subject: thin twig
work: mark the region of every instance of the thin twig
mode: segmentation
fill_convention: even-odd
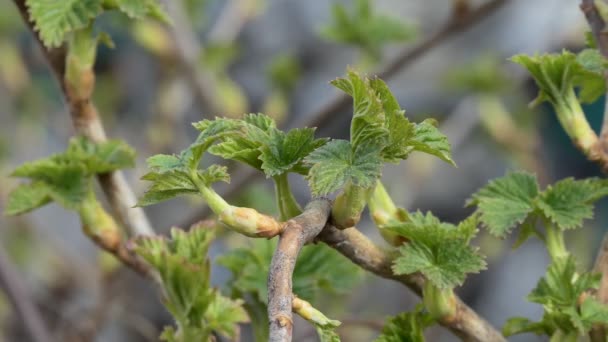
[[[26,287],[16,271],[10,262],[2,247],[0,245],[0,286],[4,291],[8,300],[10,301],[20,321],[23,325],[26,332],[34,342],[50,342],[52,339],[35,305],[32,301],[30,297],[26,292]]]
[[[207,117],[211,118],[222,113],[222,109],[220,104],[217,100],[216,91],[217,91],[213,76],[204,70],[199,65],[199,59],[203,51],[203,48],[199,41],[183,6],[182,1],[170,0],[165,0],[163,2],[172,21],[172,25],[167,28],[174,42],[176,55],[183,70],[184,74],[192,89],[193,94],[199,104],[207,109]]]
[[[65,62],[65,48],[47,49],[42,43],[30,20],[24,0],[14,0],[24,20],[34,35],[47,60],[52,71],[60,85],[64,98],[68,105],[76,133],[84,136],[97,143],[105,141],[106,135],[94,103],[89,99],[79,99],[68,90],[64,80]],[[99,175],[98,179],[118,221],[133,235],[153,235],[153,230],[142,208],[133,208],[136,198],[121,172],[116,171],[107,174]]]
[[[225,3],[223,8],[209,32],[207,37],[209,41],[233,42],[237,39],[244,26],[252,17],[256,6],[258,7],[257,0],[230,0]]]
[[[296,261],[302,247],[307,243],[313,240],[326,224],[330,213],[331,204],[329,200],[322,198],[311,201],[302,214],[288,221],[285,230],[281,233],[278,244],[271,262],[268,279],[268,311],[270,326],[270,334],[269,341],[274,342],[286,342],[291,341],[293,324],[292,317],[292,303],[293,299],[292,284],[292,277]]]
[[[355,228],[351,228],[344,230],[340,230],[328,224],[317,238],[350,259],[353,263],[381,277],[397,281],[405,285],[420,297],[425,278],[418,274],[404,275],[394,275],[391,268],[394,258],[393,254],[381,249]],[[492,326],[458,298],[457,298],[455,314],[442,319],[439,323],[451,331],[465,341],[491,342],[506,341],[499,331]]]
[[[476,9],[453,17],[446,23],[444,27],[412,48],[407,48],[396,58],[377,73],[382,79],[389,79],[440,44],[452,37],[456,34],[467,30],[494,12],[510,0],[494,0],[480,6]],[[336,114],[342,111],[350,105],[350,98],[343,94],[338,94],[314,114],[304,116],[304,119],[295,121],[288,127],[322,127],[327,125],[337,118]],[[247,167],[239,167],[235,172],[230,186],[217,192],[224,198],[229,199],[233,198],[243,190],[249,184],[261,177],[261,173]],[[189,226],[202,218],[208,217],[211,213],[209,207],[203,207],[183,222],[180,226]]]

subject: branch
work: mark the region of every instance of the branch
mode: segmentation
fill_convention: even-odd
[[[270,325],[270,342],[277,342],[291,341],[293,324],[292,317],[292,303],[293,299],[292,284],[292,277],[296,261],[301,249],[306,243],[311,242],[324,227],[329,217],[331,205],[329,200],[321,198],[310,202],[303,213],[287,222],[285,230],[281,233],[278,244],[271,262],[268,279],[268,313]]]
[[[597,45],[598,49],[605,58],[608,58],[608,33],[606,30],[606,23],[599,12],[594,0],[581,0],[580,9],[584,14],[591,29],[595,41]],[[604,117],[599,139],[588,157],[593,161],[597,162],[603,168],[604,172],[608,172],[608,96],[606,96],[604,110]],[[608,88],[608,73],[605,72],[604,74],[607,90]]]
[[[42,43],[30,20],[24,0],[13,0],[18,8],[23,19],[34,35],[47,60],[52,71],[60,85],[64,98],[68,105],[76,133],[84,136],[95,142],[102,142],[106,140],[106,135],[95,106],[90,98],[81,98],[69,90],[64,79],[66,52],[64,48],[56,49],[47,49]],[[105,194],[119,222],[133,235],[153,235],[153,230],[142,208],[132,208],[137,201],[134,193],[130,188],[121,172],[116,171],[107,174],[99,175],[98,179]]]
[[[382,250],[355,228],[351,228],[344,230],[340,230],[328,224],[317,238],[350,259],[355,264],[381,277],[397,281],[405,285],[418,295],[421,295],[424,278],[420,274],[402,275],[394,275],[391,268],[394,257],[392,253]],[[443,318],[439,323],[451,331],[465,341],[492,342],[507,341],[500,332],[495,329],[472,309],[457,298],[455,315]]]
[[[606,32],[606,23],[600,14],[595,4],[594,0],[582,0],[580,6],[581,10],[584,14],[588,22],[599,50],[604,57],[608,59],[608,32]],[[608,234],[605,234],[602,243],[601,247],[596,258],[593,271],[602,273],[602,278],[596,295],[598,300],[604,304],[608,304]],[[598,163],[603,169],[604,173],[608,173],[608,93],[605,98],[604,115],[603,122],[598,142],[590,158]],[[592,341],[605,341],[606,331],[604,326],[595,326],[590,334]],[[605,72],[606,86],[608,90],[608,73]]]
[[[222,111],[221,105],[217,102],[216,87],[213,77],[199,66],[199,57],[202,53],[203,49],[194,31],[189,23],[189,19],[181,1],[171,0],[165,0],[163,2],[172,21],[172,25],[167,29],[174,42],[176,55],[183,70],[184,75],[192,88],[192,92],[199,105],[207,107],[208,113],[215,113],[219,115]],[[206,117],[213,118],[213,114]]]
[[[434,48],[458,33],[463,32],[472,27],[504,5],[510,0],[493,0],[473,10],[460,13],[450,19],[444,27],[414,47],[405,49],[396,59],[377,72],[379,77],[388,80]],[[347,108],[350,104],[350,97],[343,94],[338,94],[314,114],[302,116],[305,118],[288,126],[292,128],[305,127],[321,127],[329,124],[338,117],[337,113]],[[261,178],[261,174],[250,168],[240,168],[236,171],[239,176],[234,176],[230,185],[223,191],[217,191],[223,198],[230,199],[239,193],[254,180]],[[181,226],[189,226],[202,218],[208,217],[211,213],[208,207],[204,207],[182,223]]]
[[[30,337],[32,342],[50,342],[52,339],[35,305],[25,291],[26,287],[17,273],[13,268],[4,251],[0,246],[0,286],[4,291],[7,298],[11,303],[19,320],[23,325],[26,332]]]

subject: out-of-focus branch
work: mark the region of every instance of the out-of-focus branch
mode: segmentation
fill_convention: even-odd
[[[222,10],[208,34],[209,41],[214,41],[231,42],[236,40],[244,25],[254,16],[256,7],[259,6],[259,0],[227,0]]]
[[[26,292],[26,288],[18,274],[14,269],[2,247],[0,245],[0,286],[4,291],[8,300],[12,305],[16,314],[19,318],[19,321],[23,324],[25,332],[30,336],[31,341],[36,342],[50,342],[52,339],[35,305],[32,301],[30,297]]]
[[[199,66],[199,58],[203,49],[191,25],[181,0],[165,0],[163,2],[172,21],[172,25],[167,28],[175,45],[175,52],[182,68],[185,76],[199,105],[205,107],[208,111],[206,117],[214,117],[214,115],[221,115],[222,111],[221,105],[217,102],[216,87],[213,77]]]
[[[268,311],[270,326],[270,334],[269,341],[274,342],[282,342],[291,341],[293,324],[292,317],[293,301],[292,278],[297,258],[303,246],[314,239],[324,227],[329,217],[331,205],[329,200],[322,198],[313,200],[308,204],[303,213],[287,222],[285,230],[281,233],[278,244],[271,262],[268,279]]]
[[[437,46],[457,34],[465,31],[493,13],[510,0],[493,0],[480,6],[476,9],[467,11],[455,11],[454,14],[444,27],[412,48],[407,48],[396,58],[377,73],[382,79],[389,79],[397,73],[406,68],[419,58],[423,56]],[[304,116],[304,118],[293,123],[289,127],[322,127],[327,125],[336,118],[338,113],[348,107],[350,103],[350,96],[339,94],[313,114]],[[245,188],[247,184],[261,177],[261,173],[249,168],[238,168],[233,176],[231,184],[222,191],[218,191],[222,197],[228,199],[232,198]],[[211,214],[209,207],[205,207],[185,220],[181,226],[190,226],[195,222]]]
[[[402,275],[394,275],[391,269],[394,258],[393,254],[380,248],[355,228],[340,230],[328,224],[318,236],[317,240],[322,241],[348,258],[355,264],[381,277],[397,281],[405,285],[420,296],[424,282],[423,278],[420,274]],[[457,297],[456,314],[443,318],[439,323],[450,330],[465,341],[492,342],[506,341],[503,335]]]
[[[68,105],[76,133],[85,136],[95,142],[102,142],[106,140],[106,135],[95,106],[90,98],[82,98],[68,89],[64,76],[65,72],[65,59],[66,53],[65,49],[47,49],[42,43],[30,20],[24,0],[14,0],[24,20],[36,38],[56,78],[60,85],[65,99]],[[98,179],[105,194],[119,222],[133,235],[153,235],[153,230],[145,214],[141,208],[133,208],[136,198],[121,172],[117,171],[106,174],[99,175]]]

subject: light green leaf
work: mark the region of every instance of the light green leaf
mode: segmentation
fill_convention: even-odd
[[[151,172],[142,177],[143,180],[151,181],[152,185],[138,201],[137,206],[146,206],[167,200],[180,195],[189,194],[197,194],[199,191],[196,185],[192,181],[188,173],[178,170],[173,171],[168,171],[163,173]]]
[[[382,151],[383,158],[388,162],[397,163],[402,159],[406,159],[413,150],[412,140],[416,126],[412,123],[404,116],[405,111],[401,109],[397,101],[384,81],[378,78],[370,79],[370,87],[374,90],[381,101],[386,120],[386,126],[388,130],[388,140]]]
[[[592,297],[587,297],[583,302],[578,311],[572,310],[571,318],[572,322],[581,334],[586,334],[591,330],[594,324],[604,324],[608,323],[608,306],[602,304]]]
[[[451,159],[451,147],[447,137],[438,130],[436,126],[436,121],[432,119],[428,119],[416,124],[414,131],[414,136],[410,143],[416,151],[424,152],[435,156],[455,166],[455,162]]]
[[[361,273],[359,268],[355,266],[332,249],[323,245],[310,245],[303,249],[296,264],[293,277],[293,292],[303,299],[312,302],[323,292],[338,294],[348,293],[361,279]],[[254,239],[247,248],[237,248],[217,258],[216,262],[230,270],[233,275],[233,280],[229,282],[231,287],[241,293],[250,293],[263,303],[267,303],[267,280],[269,267],[277,241],[271,240]]]
[[[309,128],[303,128],[301,129],[293,129],[287,133],[277,130],[272,131],[269,135],[270,140],[263,144],[260,148],[261,153],[259,158],[262,162],[261,168],[269,178],[288,172],[297,172],[303,174],[308,173],[308,168],[303,165],[302,160],[317,148],[326,143],[327,139],[314,139],[314,135],[315,129]]]
[[[134,251],[144,259],[158,271],[162,282],[165,296],[164,303],[177,322],[178,329],[170,328],[166,329],[160,337],[168,341],[181,341],[207,340],[211,336],[211,332],[215,331],[230,337],[235,336],[237,324],[248,322],[248,318],[240,302],[223,297],[217,290],[210,287],[210,266],[206,256],[209,246],[215,235],[215,231],[207,227],[202,225],[193,227],[187,232],[174,228],[171,232],[171,240],[156,236],[137,238]]]
[[[424,342],[425,338],[423,333],[426,328],[432,325],[434,321],[430,314],[423,311],[423,305],[418,305],[414,311],[402,313],[396,316],[388,318],[380,335],[374,342]]]
[[[504,236],[517,225],[522,223],[534,209],[534,200],[538,194],[538,185],[534,175],[522,172],[515,172],[494,180],[474,194],[473,194],[467,205],[477,205],[477,210],[481,215],[480,217],[481,221],[491,234],[500,237]]]
[[[401,21],[394,17],[376,14],[372,10],[370,0],[357,0],[355,7],[350,13],[343,4],[335,3],[332,10],[333,22],[322,30],[322,35],[326,38],[341,43],[353,45],[360,47],[371,57],[378,59],[381,54],[381,48],[387,43],[410,40],[414,37],[415,31],[411,26]]]
[[[41,182],[31,182],[33,183],[20,185],[9,193],[8,200],[5,210],[5,215],[19,215],[28,212],[37,208],[43,206],[51,201],[49,194],[49,191],[45,183]]]
[[[226,183],[230,183],[230,176],[227,171],[227,167],[223,166],[216,165],[212,165],[204,170],[198,172],[198,176],[208,187],[213,183],[221,181]]]
[[[598,287],[601,275],[586,273],[579,275],[576,271],[576,265],[573,257],[569,257],[555,260],[549,267],[545,276],[541,278],[536,287],[528,296],[528,300],[540,304],[558,306],[577,306],[577,302],[581,294],[586,291]]]
[[[544,215],[548,218],[562,230],[577,228],[581,227],[585,219],[589,219],[593,217],[593,203],[604,196],[608,195],[608,181],[601,179],[593,178],[582,180],[575,180],[572,178],[566,178],[547,188],[541,195],[537,203],[538,208],[542,211]]]
[[[39,33],[44,45],[51,48],[60,46],[65,40],[68,33],[87,27],[91,22],[95,18],[102,12],[102,0],[64,0],[60,1],[50,0],[27,0],[26,4],[29,10],[31,19],[35,24],[35,28]]]
[[[410,220],[406,222],[390,222],[385,228],[408,239],[408,243],[399,248],[399,255],[393,264],[393,273],[398,274],[409,274],[420,272],[439,289],[449,289],[462,284],[468,273],[477,273],[485,268],[486,264],[483,257],[478,253],[476,248],[471,247],[468,243],[476,231],[476,222],[467,222],[457,226],[441,222],[429,212],[424,216],[420,211],[410,215]]]
[[[84,137],[76,137],[71,139],[66,152],[66,158],[74,161],[83,163],[87,172],[93,174],[105,173],[126,168],[134,167],[135,151],[123,141],[119,140],[110,140],[100,143],[95,143]]]
[[[165,23],[170,23],[171,21],[169,17],[157,0],[114,0],[117,4],[120,11],[124,13],[131,18],[136,19],[143,19],[147,17],[153,18]]]
[[[379,150],[376,146],[362,147],[355,152],[351,149],[351,145],[348,141],[342,140],[333,140],[312,152],[304,161],[312,166],[307,177],[313,194],[318,195],[328,194],[341,188],[348,182],[362,188],[369,188],[375,185],[377,180],[380,176],[383,163]]]
[[[545,322],[534,322],[526,318],[522,317],[513,317],[508,320],[502,328],[502,332],[504,336],[509,337],[513,335],[524,333],[534,333],[538,335],[551,335],[553,328]]]
[[[323,327],[316,325],[315,326],[316,330],[318,334],[320,341],[321,342],[340,342],[341,340],[339,336],[333,327]]]
[[[353,117],[351,122],[350,135],[350,140],[353,151],[362,148],[368,149],[371,146],[378,146],[380,149],[386,145],[388,136],[388,131],[385,126],[385,117],[382,103],[376,92],[371,86],[369,78],[362,78],[359,74],[352,70],[348,70],[346,78],[338,78],[330,83],[345,92],[353,98]]]

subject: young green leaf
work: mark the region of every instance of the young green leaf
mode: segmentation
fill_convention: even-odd
[[[509,173],[504,177],[492,181],[473,195],[467,204],[470,205],[477,205],[477,210],[481,215],[480,220],[488,229],[491,234],[500,237],[504,236],[512,230],[517,224],[521,224],[534,209],[534,200],[537,196],[539,191],[537,182],[534,175],[522,172]]]
[[[260,154],[259,158],[262,162],[261,168],[268,177],[271,177],[283,174],[287,172],[297,172],[303,174],[308,173],[308,168],[303,164],[302,159],[313,151],[326,143],[327,139],[315,139],[314,136],[315,129],[311,128],[303,128],[301,129],[293,129],[287,133],[277,130],[271,131],[269,135],[270,140],[260,146]]]
[[[487,267],[482,255],[478,254],[477,249],[470,246],[469,242],[476,232],[476,217],[458,226],[441,222],[429,212],[425,215],[420,212],[410,214],[410,220],[406,222],[392,222],[386,225],[386,229],[406,238],[408,242],[398,249],[399,255],[393,265],[394,274],[408,274],[420,272],[439,289],[450,289],[463,283],[467,273],[476,273]]]
[[[44,45],[51,48],[60,46],[65,40],[67,34],[71,32],[88,26],[94,18],[98,16],[102,11],[102,0],[67,0],[63,1],[45,0],[27,0],[26,3],[32,20],[35,24],[35,28],[39,33]]]
[[[601,275],[587,273],[578,275],[576,271],[576,264],[573,257],[568,257],[554,261],[549,267],[545,276],[540,279],[535,289],[529,294],[528,299],[533,302],[545,305],[562,306],[576,306],[579,298],[584,292],[590,289],[597,288]]]
[[[439,131],[436,126],[436,121],[432,119],[425,119],[423,122],[416,124],[413,137],[410,143],[416,151],[424,152],[435,156],[455,166],[455,162],[451,159],[451,147],[446,136]]]
[[[553,105],[561,125],[572,140],[587,154],[597,140],[597,136],[588,123],[574,91],[575,86],[581,88],[582,100],[593,102],[597,97],[605,92],[598,83],[602,77],[602,73],[598,74],[591,70],[586,68],[594,64],[585,54],[580,58],[583,64],[579,63],[575,55],[564,50],[561,54],[548,54],[537,56],[516,55],[511,60],[522,65],[531,73],[539,88],[539,94],[535,102],[549,101]]]
[[[362,277],[359,269],[342,257],[338,253],[324,245],[312,245],[304,248],[297,261],[293,278],[293,290],[299,297],[313,303],[322,291],[338,294],[346,293],[352,289]],[[229,285],[239,292],[252,294],[262,303],[267,303],[267,279],[270,262],[276,246],[276,241],[256,239],[250,242],[250,247],[235,249],[219,257],[217,263],[232,271],[233,278]]]
[[[344,5],[336,3],[333,7],[333,22],[322,30],[322,35],[328,39],[341,43],[354,45],[360,47],[366,54],[375,59],[379,59],[381,54],[381,49],[384,44],[393,42],[409,40],[413,38],[415,34],[415,30],[409,25],[402,22],[395,18],[389,16],[376,14],[372,10],[370,0],[357,0],[354,10],[349,14]]]
[[[424,307],[422,305],[418,305],[412,312],[405,312],[393,317],[389,317],[380,335],[374,342],[400,342],[404,341],[413,342],[425,342],[424,331],[427,327],[431,326],[434,322],[433,318],[427,313],[423,311]]]
[[[49,190],[45,183],[40,181],[36,182],[33,182],[29,184],[23,184],[14,189],[9,195],[7,204],[4,213],[9,216],[22,214],[43,206],[51,201],[51,197],[49,195]]]
[[[308,168],[301,162],[309,153],[325,143],[327,139],[314,139],[314,129],[309,128],[295,129],[286,133],[278,130],[273,119],[263,114],[248,114],[241,120],[217,119],[213,121],[205,120],[194,125],[197,129],[202,130],[198,140],[207,146],[217,141],[216,145],[210,147],[209,152],[226,159],[237,160],[264,172],[268,177],[272,177],[289,172],[308,173]]]
[[[95,174],[105,173],[121,169],[134,167],[135,151],[123,141],[119,140],[109,140],[99,144],[95,143],[84,137],[76,137],[71,139],[66,154],[70,160],[81,161],[84,165],[88,173]]]
[[[581,227],[585,219],[589,219],[593,217],[593,203],[602,197],[608,195],[608,181],[601,179],[593,178],[582,180],[575,180],[572,178],[566,178],[547,188],[540,196],[537,205],[544,215],[557,225],[561,230],[577,228]]]
[[[330,83],[353,98],[353,117],[351,121],[350,134],[350,140],[353,150],[357,150],[363,147],[374,146],[383,147],[387,144],[388,132],[384,110],[381,100],[375,90],[371,87],[369,79],[362,77],[353,70],[348,70],[346,78],[338,78]]]
[[[383,163],[378,147],[373,145],[367,146],[363,146],[354,152],[351,145],[348,141],[342,140],[333,140],[312,152],[304,161],[312,166],[307,177],[313,194],[318,195],[322,195],[330,193],[343,187],[346,183],[350,182],[358,187],[365,188],[371,188],[380,176]]]
[[[576,272],[576,265],[572,256],[554,260],[549,267],[545,276],[538,283],[536,287],[528,296],[529,300],[543,305],[545,312],[540,322],[533,322],[525,318],[519,317],[511,318],[503,328],[503,333],[507,336],[521,333],[530,332],[552,336],[556,334],[576,335],[583,336],[588,334],[594,324],[608,322],[608,307],[599,303],[592,297],[588,297],[580,304],[579,304],[587,290],[598,288],[601,275],[588,273],[580,274]]]
[[[157,0],[112,0],[118,7],[120,11],[124,13],[131,18],[136,19],[143,19],[147,17],[153,18],[162,22],[166,23],[170,23],[171,21],[168,15],[162,8],[160,4]]]
[[[163,285],[165,297],[164,303],[177,322],[178,329],[167,328],[161,336],[164,340],[184,342],[195,340],[206,340],[211,337],[212,330],[230,337],[235,337],[237,324],[248,321],[248,317],[241,305],[241,301],[234,301],[221,295],[218,291],[210,287],[210,266],[206,256],[210,244],[214,237],[215,231],[201,225],[193,227],[187,232],[182,231],[175,228],[171,230],[171,241],[161,237],[140,237],[136,242],[135,251],[158,271]]]

